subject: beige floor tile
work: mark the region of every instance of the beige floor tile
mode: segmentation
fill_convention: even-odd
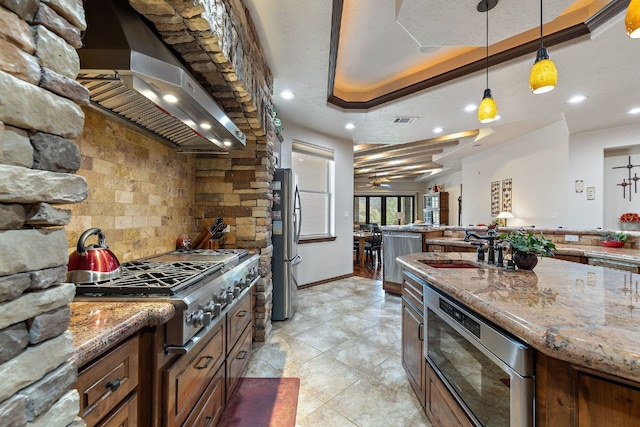
[[[365,374],[356,368],[351,367],[326,354],[323,354],[306,362],[298,367],[297,373],[301,380],[301,384],[315,396],[322,401],[326,402],[360,379]]]
[[[298,291],[299,305],[293,318],[282,322],[273,322],[273,330],[265,343],[254,343],[251,360],[244,376],[284,376],[299,377],[301,381],[296,426],[304,427],[432,427],[410,386],[401,363],[401,297],[384,293],[381,282],[357,277],[352,277]]]
[[[358,427],[336,411],[325,405],[316,410],[301,420],[296,420],[296,427]]]

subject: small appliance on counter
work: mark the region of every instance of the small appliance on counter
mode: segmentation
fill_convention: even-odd
[[[92,228],[83,232],[78,241],[76,251],[70,255],[68,265],[67,281],[74,283],[88,283],[116,279],[120,277],[122,273],[122,269],[116,256],[107,248],[105,236],[101,229],[96,228]],[[98,235],[98,244],[86,245],[87,238],[94,235]]]

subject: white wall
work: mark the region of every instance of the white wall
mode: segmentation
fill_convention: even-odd
[[[283,133],[284,140],[282,144],[280,163],[282,168],[291,167],[291,143],[292,139],[331,149],[335,151],[335,180],[336,184],[334,217],[336,240],[331,242],[313,243],[299,245],[299,253],[304,258],[297,268],[297,277],[299,285],[311,283],[353,273],[353,158],[353,144],[349,141],[341,140],[292,124],[288,124]]]
[[[614,184],[621,181],[622,177],[627,177],[627,170],[613,170],[612,167],[627,163],[627,156],[618,156],[605,162],[604,150],[613,148],[637,146],[640,142],[640,125],[635,125],[571,135],[570,144],[569,187],[568,198],[571,209],[569,213],[569,223],[577,228],[587,228],[602,227],[606,229],[618,229],[617,220],[620,214],[627,212],[640,212],[640,193],[632,195],[632,201],[628,203],[628,193],[626,201],[622,199],[622,189]],[[576,193],[574,189],[575,180],[583,180],[585,189],[582,193]],[[587,200],[586,194],[586,187],[595,187],[595,200]],[[632,161],[640,162],[638,155],[632,157]],[[631,174],[640,173],[640,169],[634,169]]]
[[[512,212],[515,218],[508,221],[509,226],[531,226],[550,228],[569,225],[571,221],[566,194],[568,186],[569,144],[569,136],[565,123],[562,121],[545,127],[489,150],[464,159],[462,165],[463,203],[462,224],[490,223],[492,221],[490,205],[490,182],[512,178]]]

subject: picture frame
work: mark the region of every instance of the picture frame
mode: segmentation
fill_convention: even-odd
[[[499,214],[500,210],[500,181],[495,181],[491,183],[491,190],[490,188],[491,194],[491,217],[495,217]]]
[[[502,197],[501,212],[512,212],[512,179],[503,179],[502,182]]]

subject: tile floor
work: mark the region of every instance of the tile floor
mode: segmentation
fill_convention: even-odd
[[[265,343],[254,343],[251,361],[243,376],[254,377],[273,377],[282,376],[299,377],[301,381],[296,427],[406,427],[431,426],[411,388],[401,365],[401,297],[386,294],[382,288],[382,281],[355,277],[298,290],[299,305],[293,319],[282,322],[274,322],[274,329]]]

